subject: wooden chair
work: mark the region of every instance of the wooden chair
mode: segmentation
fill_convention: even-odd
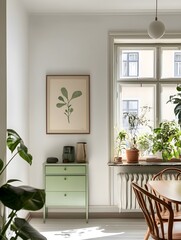
[[[175,180],[181,180],[181,169],[174,167],[168,167],[170,168],[166,168],[159,172],[155,175],[154,175],[152,180],[165,180],[163,179],[167,180],[167,176],[170,174],[172,174],[172,176],[174,179]],[[174,221],[181,221],[181,205],[176,203],[172,204],[172,207],[174,211]],[[167,212],[165,211],[163,211],[163,217],[164,217],[166,221],[168,217],[167,215]],[[160,197],[157,193],[153,191],[154,194],[158,197]]]
[[[174,215],[172,207],[169,203],[167,203],[150,192],[136,184],[136,183],[132,182],[132,186],[135,193],[135,195],[140,207],[142,210],[143,214],[148,226],[148,231],[146,235],[145,236],[144,240],[145,240],[149,239],[148,238],[150,234],[152,238],[156,240],[181,240],[181,226],[180,222],[174,222]],[[160,213],[160,206],[161,206],[167,210],[169,214],[168,215],[168,221],[163,221],[162,216]]]
[[[166,178],[165,175],[168,174],[173,174],[175,180],[181,180],[181,169],[174,167],[169,167],[167,168],[166,168],[159,172],[155,175],[154,175],[152,180],[162,180]]]

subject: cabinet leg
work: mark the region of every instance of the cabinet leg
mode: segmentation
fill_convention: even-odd
[[[45,223],[46,222],[46,218],[48,213],[48,209],[45,205],[44,207],[43,214],[43,222]]]
[[[86,223],[88,223],[88,209],[86,209]]]

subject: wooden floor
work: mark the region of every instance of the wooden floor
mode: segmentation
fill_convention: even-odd
[[[84,219],[47,219],[44,224],[42,219],[35,218],[30,221],[31,225],[41,232],[45,236],[46,236],[48,240],[83,240],[87,239],[108,240],[143,240],[145,232],[147,227],[145,223],[144,219],[121,219],[117,218],[113,219],[114,218],[96,219],[90,219],[87,224]]]

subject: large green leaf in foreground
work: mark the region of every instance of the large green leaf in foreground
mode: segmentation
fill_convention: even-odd
[[[7,183],[0,187],[0,201],[7,207],[13,210],[17,210],[16,211],[23,209],[27,210],[34,211],[38,210],[42,208],[45,202],[45,191],[41,189],[37,189],[29,186],[18,186],[18,187],[10,185],[10,184]]]

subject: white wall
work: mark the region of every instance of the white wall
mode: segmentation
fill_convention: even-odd
[[[36,184],[40,187],[43,183],[42,164],[50,156],[55,156],[61,159],[63,147],[65,145],[75,145],[77,141],[86,141],[88,144],[90,179],[90,205],[109,205],[108,182],[108,169],[107,165],[108,159],[108,147],[107,143],[108,135],[108,106],[107,83],[107,69],[105,72],[105,65],[107,65],[107,42],[104,30],[98,27],[94,28],[97,24],[97,19],[90,17],[86,18],[82,17],[34,16],[30,20],[30,112],[30,142],[32,151],[36,161],[31,169],[33,176],[31,180],[31,184]],[[91,134],[85,135],[46,135],[46,74],[90,74],[91,98]]]
[[[26,145],[28,146],[29,140],[29,105],[28,68],[28,18],[27,14],[24,10],[19,0],[8,0],[7,3],[7,128],[11,128],[17,131],[24,140]],[[8,167],[8,178],[16,178],[21,179],[24,183],[28,183],[28,173],[29,165],[17,156]],[[8,150],[8,160],[11,155]]]
[[[62,150],[64,145],[75,145],[77,141],[86,141],[88,145],[90,180],[90,201],[93,211],[97,209],[99,211],[101,207],[106,207],[110,209],[109,174],[109,168],[107,164],[109,160],[109,92],[108,65],[108,33],[111,31],[136,32],[136,31],[145,33],[149,23],[153,20],[153,16],[138,16],[84,15],[31,15],[29,20],[30,25],[29,52],[30,56],[29,67],[29,82],[30,86],[29,90],[30,96],[29,116],[30,126],[30,147],[34,157],[33,165],[30,169],[31,175],[30,182],[32,186],[43,187],[43,164],[48,156],[53,156],[58,157],[61,161]],[[67,135],[60,134],[56,135],[46,135],[46,74],[90,74],[91,108],[91,133],[84,135],[79,134]],[[167,31],[176,32],[180,30],[174,22],[180,22],[181,16],[174,16],[169,15],[168,17],[164,16],[160,19],[165,23]],[[115,190],[115,200],[117,194]]]

